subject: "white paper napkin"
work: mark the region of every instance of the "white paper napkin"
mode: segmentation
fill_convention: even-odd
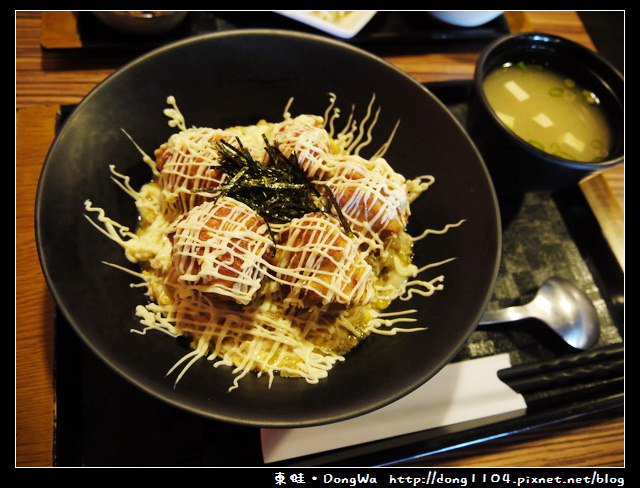
[[[269,463],[410,433],[424,430],[526,409],[524,398],[510,388],[497,377],[497,370],[511,367],[508,353],[495,356],[458,362],[447,365],[429,381],[413,392],[390,405],[360,417],[327,425],[292,429],[262,429],[261,436],[264,463]]]

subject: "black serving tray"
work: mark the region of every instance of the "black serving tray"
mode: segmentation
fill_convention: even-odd
[[[156,35],[138,36],[120,32],[104,24],[91,12],[75,12],[76,29],[80,40],[80,46],[75,43],[69,43],[68,49],[123,51],[139,52],[149,50],[167,43],[180,40],[191,36],[240,29],[261,28],[291,30],[332,37],[332,35],[270,11],[190,11],[182,22],[171,31]],[[485,43],[495,38],[509,33],[509,28],[503,15],[483,25],[476,27],[459,27],[443,23],[433,18],[424,11],[379,11],[365,27],[354,37],[348,39],[334,38],[372,50],[376,48],[390,48],[401,45],[403,54],[412,46],[422,49],[429,46],[445,44],[449,46],[461,43]],[[59,42],[55,50],[66,49]]]
[[[503,227],[503,255],[491,307],[503,307],[528,301],[545,278],[554,275],[572,280],[588,294],[594,303],[601,321],[600,342],[590,351],[578,352],[565,344],[535,320],[525,320],[516,325],[479,327],[454,360],[461,361],[508,352],[513,366],[498,373],[500,379],[522,394],[527,404],[526,412],[499,416],[415,433],[281,462],[278,466],[381,466],[400,465],[418,457],[427,460],[430,454],[519,432],[551,423],[621,407],[624,401],[624,275],[579,187],[552,193],[532,193],[516,198],[500,198]],[[263,466],[259,429],[223,423],[189,413],[159,401],[129,383],[111,370],[83,344],[62,317],[58,316],[55,326],[55,387],[56,409],[54,444],[54,465],[59,466]],[[426,84],[464,125],[469,82],[462,81]]]

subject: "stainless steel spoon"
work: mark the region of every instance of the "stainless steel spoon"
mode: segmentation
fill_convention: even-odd
[[[570,282],[560,278],[554,277],[546,280],[541,286],[536,295],[529,303],[494,311],[486,311],[481,318],[480,325],[509,322],[527,318],[535,318],[544,322],[570,345],[579,349],[586,349],[595,344],[599,336],[599,320],[594,305],[583,292]]]

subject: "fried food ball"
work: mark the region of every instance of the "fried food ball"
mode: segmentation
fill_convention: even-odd
[[[338,219],[320,212],[315,212],[293,220],[284,227],[280,235],[275,256],[272,261],[277,280],[281,280],[288,291],[285,301],[291,305],[301,307],[313,305],[334,305],[338,307],[346,307],[365,304],[373,298],[373,289],[371,283],[372,268],[362,257],[352,239],[345,234]]]
[[[177,274],[177,281],[191,288],[242,304],[249,303],[260,286],[264,275],[264,256],[273,246],[264,220],[252,208],[230,197],[223,197],[216,201],[210,201],[193,208],[177,223],[175,232],[172,236],[172,262]]]
[[[331,138],[323,126],[323,120],[320,116],[301,115],[284,122],[275,130],[272,137],[276,141],[281,152],[288,157],[295,152],[300,167],[310,179],[326,179],[332,168],[329,159],[326,155],[330,152]]]
[[[226,176],[221,170],[217,168],[220,158],[214,142],[222,138],[223,134],[220,130],[205,128],[192,128],[174,134],[154,152],[156,163],[156,167],[159,171],[158,183],[162,189],[166,213],[177,215],[185,212],[211,199],[212,194],[203,190],[216,188],[226,181]]]
[[[332,191],[341,210],[348,220],[354,232],[358,232],[367,237],[374,237],[384,248],[391,238],[399,234],[406,226],[409,214],[409,210],[407,194],[403,185],[404,180],[391,173],[381,171],[378,166],[369,166],[356,160],[352,160],[337,170],[334,176],[328,180],[327,185]]]

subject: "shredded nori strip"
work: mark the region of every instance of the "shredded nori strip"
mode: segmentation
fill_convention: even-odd
[[[308,213],[317,212],[330,213],[333,208],[346,234],[352,236],[352,232],[330,188],[323,185],[323,195],[299,166],[295,151],[288,157],[281,152],[277,143],[270,143],[263,134],[266,150],[269,160],[265,163],[255,161],[249,151],[244,148],[240,139],[236,137],[238,148],[224,140],[213,142],[221,157],[219,164],[214,168],[225,173],[229,179],[228,183],[214,188],[194,189],[193,192],[206,192],[215,193],[217,199],[223,196],[229,196],[245,204],[256,211],[263,218],[267,225],[287,223]],[[273,234],[269,226],[272,240]]]

